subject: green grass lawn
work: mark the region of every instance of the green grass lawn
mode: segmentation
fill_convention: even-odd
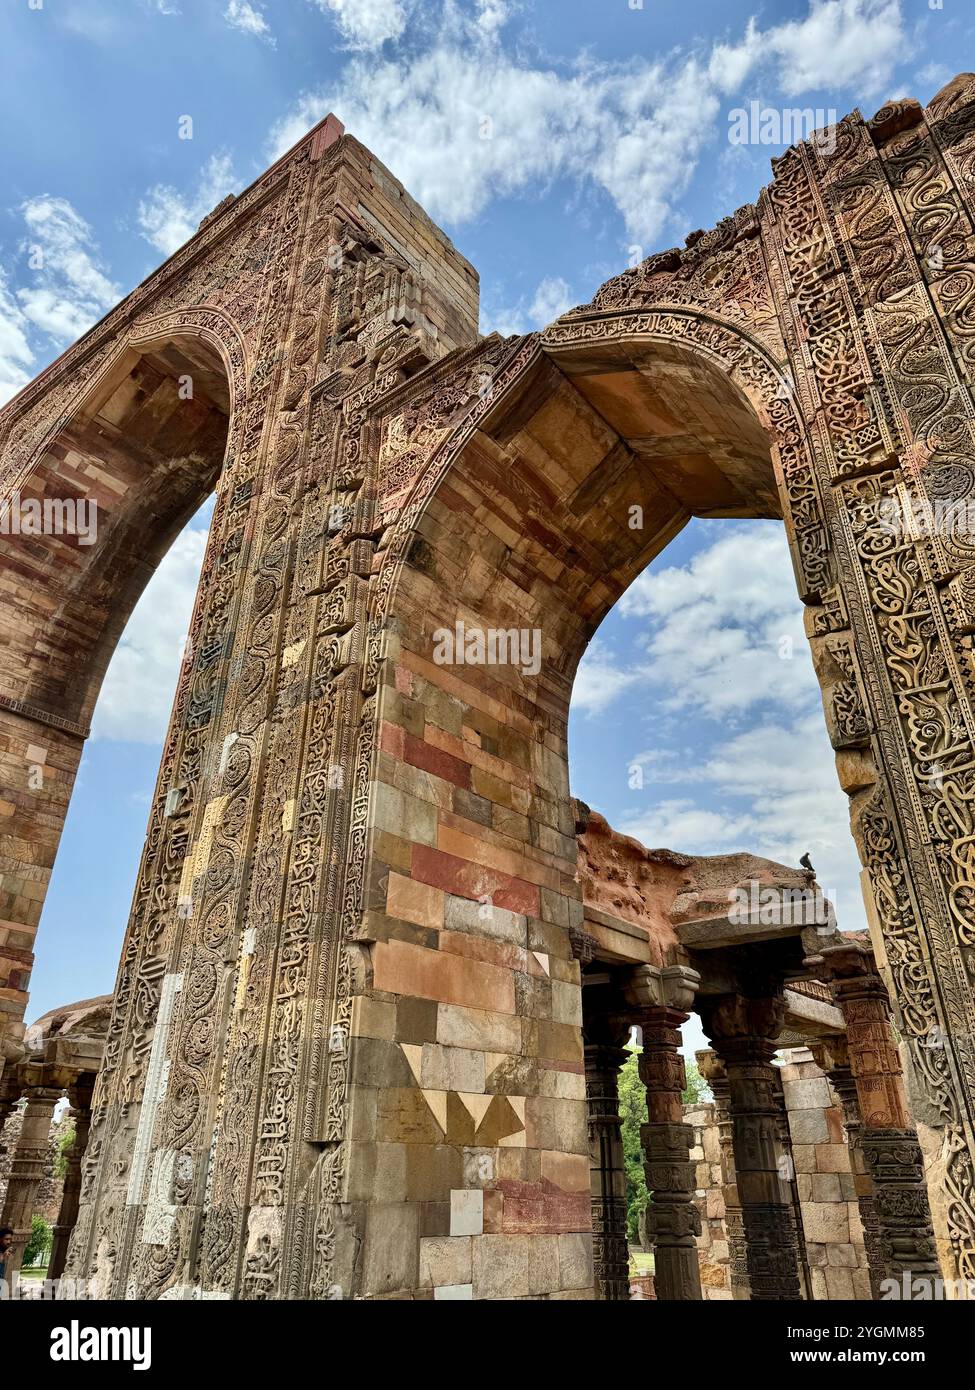
[[[641,1274],[654,1273],[654,1258],[652,1254],[638,1249],[631,1248],[629,1252],[630,1270],[631,1274]]]
[[[47,1277],[48,1266],[35,1266],[30,1268],[22,1268],[20,1272],[22,1279],[32,1278],[43,1279]]]

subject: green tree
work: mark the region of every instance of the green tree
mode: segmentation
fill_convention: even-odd
[[[36,1215],[32,1219],[32,1225],[31,1234],[25,1247],[22,1259],[22,1267],[28,1267],[32,1265],[50,1249],[52,1241],[52,1230],[48,1222],[42,1216]]]
[[[618,1089],[626,1179],[627,1221],[627,1238],[633,1243],[639,1239],[639,1220],[650,1200],[645,1180],[643,1155],[640,1137],[640,1127],[647,1122],[646,1090],[638,1075],[638,1050],[630,1048],[630,1054],[619,1073]],[[683,1104],[693,1104],[710,1098],[710,1092],[694,1061],[686,1060],[686,1085],[683,1097]]]
[[[53,1171],[55,1178],[62,1179],[66,1176],[67,1168],[67,1152],[73,1146],[75,1139],[75,1127],[70,1124],[58,1138],[57,1143],[57,1151],[54,1162]]]

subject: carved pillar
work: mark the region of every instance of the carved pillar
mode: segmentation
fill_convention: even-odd
[[[84,1073],[68,1092],[74,1118],[74,1140],[66,1154],[66,1169],[63,1182],[62,1198],[54,1230],[48,1276],[52,1280],[60,1278],[64,1270],[71,1236],[77,1220],[82,1182],[82,1164],[88,1140],[91,1118],[91,1103],[95,1077],[92,1073]]]
[[[827,1076],[841,1104],[850,1160],[868,1264],[872,1298],[879,1301],[881,1295],[880,1283],[884,1277],[877,1212],[872,1178],[867,1170],[862,1144],[862,1123],[856,1084],[850,1065],[847,1041],[845,1037],[833,1037],[817,1042],[810,1042],[809,1046],[818,1066]]]
[[[682,1103],[686,1080],[684,1061],[679,1050],[681,1041],[680,1028],[688,1017],[699,975],[689,968],[677,966],[658,971],[645,965],[634,970],[625,990],[628,1002],[635,1007],[631,1019],[642,1029],[642,1049],[638,1067],[647,1091],[648,1124],[641,1127],[647,1186],[651,1194],[646,1225],[654,1245],[656,1293],[659,1300],[701,1300],[702,1294],[696,1237],[700,1232],[700,1214],[694,1204],[695,1171],[689,1156],[693,1138],[692,1127],[682,1122]]]
[[[53,1111],[63,1092],[63,1087],[41,1084],[27,1084],[24,1089],[28,1099],[17,1147],[11,1165],[3,1211],[0,1225],[10,1226],[14,1233],[13,1242],[7,1261],[7,1277],[20,1268],[24,1249],[30,1237],[35,1198],[47,1165]]]
[[[737,1185],[742,1210],[751,1298],[760,1301],[801,1299],[801,1275],[790,1189],[780,1169],[779,1108],[776,1100],[777,1080],[772,1062],[784,1012],[782,995],[770,992],[762,996],[728,995],[701,999],[704,1027],[727,1070]]]
[[[627,1056],[623,1045],[629,1030],[627,1025],[602,1013],[584,1023],[584,1051],[592,1204],[594,1273],[596,1297],[602,1300],[629,1300],[629,1261],[626,1224],[626,1178],[619,1109],[618,1082],[619,1070]]]
[[[890,1024],[889,996],[876,969],[872,948],[861,940],[853,939],[824,949],[818,959],[846,1023],[850,1070],[855,1084],[861,1123],[860,1142],[865,1168],[872,1179],[879,1239],[880,1278],[900,1279],[903,1274],[936,1277],[939,1273],[920,1145],[908,1115],[899,1055]]]
[[[725,1225],[729,1246],[732,1294],[736,1301],[747,1301],[750,1297],[746,1245],[740,1199],[738,1194],[735,1171],[729,1083],[724,1064],[713,1049],[698,1051],[696,1057],[700,1073],[706,1080],[714,1096],[716,1118],[719,1132],[725,1212]]]

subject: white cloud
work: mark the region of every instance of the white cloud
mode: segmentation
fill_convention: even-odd
[[[575,302],[568,283],[560,277],[547,277],[540,282],[529,310],[529,315],[538,327],[545,327],[573,307]]]
[[[509,17],[511,8],[507,0],[476,0],[478,12],[476,19],[477,27],[486,35],[493,35],[502,27]]]
[[[664,706],[673,709],[692,709],[714,719],[739,714],[773,696],[778,704],[793,710],[806,709],[817,692],[783,527],[774,521],[736,530],[695,555],[688,565],[643,572],[619,600],[623,616],[650,618],[651,624],[644,641],[643,675],[664,688]]]
[[[17,290],[17,299],[24,318],[59,343],[75,340],[119,300],[121,292],[103,270],[90,227],[66,199],[43,195],[29,200],[20,207],[28,230],[24,248],[32,274],[32,282]]]
[[[543,190],[559,177],[601,187],[618,206],[631,236],[650,243],[674,220],[703,148],[719,135],[721,109],[733,93],[744,101],[761,93],[743,90],[753,80],[790,96],[842,83],[857,99],[888,80],[905,43],[898,0],[811,0],[807,17],[762,31],[750,20],[740,40],[655,59],[636,57],[627,62],[601,63],[583,55],[570,67],[540,66],[501,46],[500,29],[508,13],[502,4],[481,3],[474,17],[449,4],[424,9],[395,60],[354,58],[329,90],[303,95],[272,133],[271,155],[281,155],[330,109],[391,168],[433,218],[458,224],[475,218],[493,198]],[[359,19],[359,46],[373,48],[406,28],[406,13],[401,6],[381,4],[382,26],[362,17],[373,15],[373,0],[328,0],[329,8]]]
[[[251,3],[247,0],[229,0],[224,17],[230,26],[257,37],[263,38],[273,45],[275,41],[271,35],[271,31],[263,12],[259,6]]]
[[[902,26],[900,0],[810,0],[810,13],[804,20],[787,22],[767,32],[768,50],[778,58],[780,89],[789,97],[814,89],[858,86],[865,95],[877,94],[889,80],[894,63],[904,56],[905,35]]]
[[[235,179],[230,155],[214,154],[205,164],[195,192],[191,194],[182,193],[170,185],[156,185],[147,191],[138,208],[138,224],[145,239],[168,258],[197,231],[200,221],[228,194],[232,192]]]
[[[614,655],[606,645],[597,638],[592,641],[579,664],[572,693],[572,705],[589,715],[600,713],[627,688],[640,678],[639,671],[622,669]]]
[[[818,684],[811,663],[783,527],[772,521],[739,526],[698,551],[687,564],[644,572],[618,604],[623,616],[648,623],[629,662],[614,655],[596,638],[593,669],[587,671],[588,654],[580,665],[572,707],[592,714],[620,699],[618,719],[639,726],[639,701],[627,706],[619,697],[639,683],[654,711],[655,744],[627,761],[627,769],[639,764],[644,775],[637,794],[646,808],[618,815],[614,827],[652,847],[666,847],[695,855],[749,851],[792,866],[809,850],[821,885],[834,900],[843,927],[863,926],[858,861],[848,826],[848,802],[839,785],[823,719]],[[791,660],[779,657],[781,637],[791,645]],[[671,722],[660,715],[674,710]]]
[[[0,407],[22,388],[30,378],[34,355],[28,341],[26,316],[9,288],[5,275],[0,268]]]
[[[578,302],[567,282],[560,277],[545,277],[539,283],[529,304],[523,298],[514,306],[506,306],[493,310],[482,304],[482,331],[488,333],[495,331],[504,336],[526,333],[531,330],[546,327]]]
[[[918,71],[915,80],[920,90],[918,95],[925,94],[934,95],[952,79],[954,72],[944,63],[930,62]]]
[[[333,15],[343,37],[350,48],[373,51],[389,40],[398,39],[404,32],[407,20],[407,10],[401,0],[314,0],[320,9]]]
[[[150,743],[162,742],[166,731],[207,539],[207,531],[189,527],[178,536],[150,580],[131,617],[110,663],[95,710],[92,737]]]
[[[615,828],[655,847],[667,847],[694,854],[716,854],[749,851],[795,867],[802,853],[809,851],[821,886],[836,906],[840,925],[846,930],[864,926],[859,880],[860,866],[849,829],[848,799],[839,784],[819,708],[787,725],[766,719],[726,741],[714,755],[670,769],[668,776],[695,791],[696,795],[661,799],[649,809],[626,818]]]

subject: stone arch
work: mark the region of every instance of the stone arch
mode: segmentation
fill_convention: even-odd
[[[439,547],[430,530],[443,537],[445,547],[459,546],[471,522],[470,507],[453,513],[448,522],[430,520],[439,498],[464,469],[482,479],[505,474],[511,490],[513,534],[496,547],[531,570],[521,551],[546,541],[514,534],[513,516],[521,504],[527,509],[568,504],[567,499],[516,480],[526,455],[515,437],[528,419],[572,399],[578,407],[578,420],[604,432],[599,444],[615,439],[605,454],[589,449],[595,461],[587,480],[575,479],[574,505],[593,501],[600,488],[613,489],[614,523],[626,541],[610,552],[604,516],[602,536],[595,526],[566,563],[562,574],[590,575],[591,592],[575,595],[574,617],[582,616],[575,641],[565,646],[554,632],[546,660],[570,680],[584,644],[631,580],[692,516],[790,516],[796,476],[812,477],[808,446],[786,365],[734,322],[665,305],[661,309],[583,317],[578,311],[505,351],[487,390],[476,395],[467,413],[418,470],[391,517],[393,533],[373,608],[374,620],[399,631],[401,616],[398,606],[408,572],[433,561]],[[677,427],[673,413],[654,410],[650,397],[674,386],[683,373],[683,388],[710,421],[706,442]],[[800,598],[817,593],[813,562],[824,559],[790,532]],[[451,600],[486,599],[484,574],[460,563],[452,573]],[[628,520],[627,509],[646,500],[660,533]],[[642,381],[646,399],[626,399],[625,376]],[[490,536],[482,531],[468,558],[490,555]],[[716,411],[725,411],[727,434],[723,442],[714,428]],[[482,364],[475,360],[466,371],[468,389],[482,374]],[[727,472],[706,457],[706,447],[728,454],[722,460]],[[577,438],[563,453],[581,452],[593,440]],[[651,462],[653,429],[664,453]],[[536,458],[526,470],[537,485],[540,469]],[[509,622],[517,617],[517,601],[505,609]],[[549,420],[549,435],[557,434],[559,425]],[[543,455],[538,440],[528,443]]]
[[[967,262],[975,85],[962,78],[923,111],[911,102],[838,123],[835,140],[790,149],[757,203],[620,276],[538,338],[478,340],[476,273],[371,154],[327,120],[242,196],[215,211],[188,245],[8,410],[6,448],[23,459],[136,318],[179,313],[187,303],[227,315],[241,331],[248,388],[231,487],[220,490],[193,637],[200,659],[183,676],[163,759],[119,976],[71,1269],[98,1273],[101,1292],[149,1297],[415,1294],[422,1241],[460,1229],[494,1237],[496,1191],[562,1272],[555,1295],[585,1291],[578,989],[575,839],[565,780],[564,720],[575,661],[597,618],[657,544],[693,512],[784,516],[829,728],[871,887],[874,944],[932,1114],[945,1204],[944,1268],[971,1273],[975,1251],[970,880],[973,591],[965,536],[886,538],[876,528],[881,505],[894,497],[964,493],[971,421]],[[415,651],[465,600],[466,616],[507,625],[513,614],[552,619],[545,673],[449,681],[442,665]],[[643,333],[659,365],[628,426],[607,366]],[[502,1246],[474,1241],[477,1270],[444,1268],[444,1286],[510,1295]],[[921,1168],[889,1096],[871,1086],[883,1157]],[[624,545],[602,496],[624,508],[654,487],[656,533]],[[649,398],[684,375],[691,386],[684,437]],[[945,234],[941,269],[927,261],[932,199]],[[464,1167],[469,1149],[489,1154],[500,1188]],[[493,941],[477,913],[487,895],[499,916]],[[913,1196],[895,1213],[910,1239]],[[478,989],[504,1006],[494,1011],[471,1004]],[[588,459],[574,477],[567,442]]]
[[[461,932],[478,933],[477,901],[508,923],[529,921],[528,947],[545,955],[560,1001],[554,1021],[524,1035],[523,1067],[527,1075],[567,1043],[579,991],[572,942],[582,925],[574,815],[569,793],[565,727],[576,664],[593,632],[625,588],[692,515],[788,517],[800,538],[809,518],[793,519],[796,477],[812,475],[807,440],[784,363],[737,323],[666,304],[637,312],[568,315],[542,334],[514,343],[491,343],[427,387],[424,398],[399,395],[380,423],[378,503],[393,530],[370,613],[386,660],[370,718],[376,755],[358,816],[363,924],[348,933],[346,974],[369,997],[404,1002],[397,1045],[423,1051],[429,1014],[413,1037],[408,1013],[418,1000],[458,1000],[445,976]],[[436,657],[435,647],[460,619],[470,630],[541,632],[541,665],[523,675],[517,659]],[[540,1229],[585,1230],[587,1215],[572,1197],[548,1195],[564,1212],[546,1211]],[[461,1000],[458,1011],[505,1010],[500,972]],[[794,550],[800,597],[817,593],[819,549],[800,542]],[[567,1131],[538,1143],[569,1170],[584,1157],[582,1135]],[[362,1147],[350,1144],[343,1179],[353,1193],[364,1190]],[[532,1148],[533,1096],[515,1096],[529,1116],[510,1136]],[[367,1297],[382,1292],[368,1258],[357,1289]],[[332,1017],[355,1030],[352,990]],[[449,1142],[458,1142],[466,1121],[439,1120]],[[645,507],[645,529],[630,529],[627,513],[633,505]],[[344,1093],[350,1085],[337,1062],[329,1083]],[[494,1142],[486,1122],[466,1142]],[[356,921],[356,902],[347,896],[349,925]],[[352,1085],[349,1111],[364,1102]],[[395,1076],[395,1047],[386,1062]],[[368,1035],[362,1047],[383,1047]]]
[[[10,498],[52,441],[90,400],[99,382],[118,387],[113,376],[151,358],[153,346],[175,337],[204,351],[203,371],[223,380],[224,416],[233,416],[226,474],[235,481],[218,499],[190,639],[209,632],[212,638],[202,672],[186,663],[176,698],[175,719],[185,715],[200,728],[225,654],[213,645],[232,598],[230,576],[246,540],[242,517],[255,494],[256,460],[275,410],[270,403],[283,369],[282,322],[294,297],[297,313],[287,356],[291,396],[309,381],[325,267],[319,246],[330,219],[338,125],[330,117],[236,198],[227,198],[203,220],[195,236],[0,411],[0,499]],[[1,917],[5,924],[0,973],[10,993],[0,1023],[0,1050],[12,1058],[19,1050],[35,932],[98,686],[121,626],[151,568],[140,559],[130,570],[130,592],[108,608],[114,619],[98,630],[102,645],[93,653],[90,679],[75,686],[66,667],[53,682],[31,684],[29,653],[0,676],[0,720],[5,740],[4,785],[13,811],[6,817]],[[305,226],[310,191],[324,183],[327,196],[306,224],[320,254],[303,262],[301,286],[291,260]],[[8,603],[14,654],[44,618],[29,596],[19,611]],[[29,756],[45,753],[44,791],[39,795],[24,785]],[[179,736],[170,731],[160,777],[172,766]],[[176,508],[164,522],[178,530],[180,511]],[[206,489],[215,482],[220,460],[213,461]],[[191,482],[184,499],[186,515],[192,514]],[[155,558],[166,548],[162,527]],[[179,486],[169,489],[170,502],[179,496]]]
[[[92,371],[60,391],[62,408],[41,418],[49,427],[35,433],[29,452],[22,452],[30,434],[18,428],[19,397],[6,409],[2,465],[8,524],[0,540],[0,581],[5,597],[4,668],[0,700],[0,722],[3,726],[6,794],[16,807],[0,837],[9,988],[26,991],[32,957],[31,945],[82,749],[101,684],[116,645],[141,592],[177,534],[213,490],[238,448],[246,389],[246,354],[239,332],[225,314],[194,308],[140,319],[120,333]],[[36,501],[42,533],[23,534],[24,521]]]
[[[468,410],[421,463],[411,456],[412,472],[408,488],[392,497],[390,561],[383,569],[375,610],[378,617],[390,613],[403,561],[427,504],[477,432],[507,409],[525,377],[544,358],[568,373],[571,360],[602,349],[607,355],[604,367],[608,371],[615,350],[617,368],[624,368],[627,342],[650,356],[655,346],[671,353],[685,349],[685,360],[709,365],[728,385],[727,405],[750,408],[754,422],[763,430],[774,477],[765,478],[763,494],[752,499],[763,515],[784,517],[787,512],[799,512],[797,483],[812,486],[812,457],[808,433],[795,400],[795,388],[786,358],[733,320],[664,302],[644,309],[596,314],[573,311],[540,334],[502,345],[472,361],[463,374],[467,380],[457,395],[468,393]],[[830,571],[816,564],[817,549],[826,557],[826,537],[819,531],[814,541],[802,538],[810,517],[798,514],[793,548],[801,598],[824,589]],[[730,497],[726,506],[699,507],[701,514],[736,514]],[[613,409],[610,396],[595,411]],[[396,476],[388,466],[381,471],[384,485],[391,472]],[[474,389],[481,379],[488,383],[486,391]],[[741,498],[738,504],[746,515],[748,502]],[[388,502],[380,490],[379,509]]]
[[[14,638],[34,645],[18,653],[16,641],[8,643],[4,703],[12,699],[86,732],[108,660],[144,585],[174,537],[215,486],[226,461],[230,468],[239,439],[245,395],[245,351],[239,333],[224,315],[193,309],[138,321],[119,339],[91,378],[78,387],[53,425],[19,468],[16,450],[7,450],[11,479],[5,495],[45,497],[58,487],[69,497],[94,501],[101,523],[91,545],[75,547],[78,562],[72,567],[63,562],[68,540],[42,534],[28,547],[38,564],[34,575],[23,575],[46,626],[32,629],[26,622],[15,629]],[[69,611],[83,592],[90,600],[101,590],[110,590],[112,602],[84,621]],[[27,538],[10,535],[0,538],[5,553],[0,566],[11,570]],[[46,563],[38,553],[42,549],[52,554]],[[70,681],[58,677],[69,666]],[[58,647],[69,648],[59,661]]]
[[[841,504],[820,481],[831,474],[809,385],[794,376],[794,359],[764,324],[762,332],[749,332],[736,320],[665,300],[622,312],[574,311],[537,338],[484,349],[483,358],[456,365],[452,375],[427,385],[428,400],[418,411],[422,426],[398,445],[412,445],[397,455],[380,444],[379,506],[389,485],[387,521],[394,529],[371,609],[376,623],[386,628],[397,677],[386,679],[375,715],[381,772],[399,789],[395,773],[383,772],[382,754],[443,777],[466,776],[459,740],[433,737],[444,759],[421,749],[425,719],[414,706],[450,697],[450,683],[439,681],[431,665],[414,664],[408,650],[419,633],[429,646],[432,633],[459,610],[488,616],[502,628],[516,624],[519,607],[533,611],[524,594],[510,602],[511,589],[522,583],[533,593],[529,564],[506,576],[509,602],[497,602],[503,584],[487,585],[483,561],[493,539],[504,551],[523,560],[526,543],[514,524],[501,540],[481,532],[477,543],[438,569],[437,560],[473,528],[472,516],[484,502],[475,484],[506,463],[514,473],[517,461],[502,449],[505,413],[526,416],[544,395],[531,380],[543,359],[557,359],[571,379],[573,354],[581,362],[642,335],[660,351],[674,351],[675,344],[705,362],[746,401],[766,436],[782,515],[786,522],[799,595],[808,608],[807,628],[842,787],[851,796],[851,821],[869,885],[868,906],[892,997],[908,1027],[915,1080],[928,1100],[945,1145],[928,1178],[943,1193],[942,1253],[966,1278],[972,1267],[973,1236],[970,1164],[965,1115],[957,1102],[965,1086],[951,1071],[964,1065],[965,1033],[953,1031],[950,1008],[941,1011],[924,963],[931,948],[920,925],[925,916],[904,874],[896,807],[907,803],[898,766],[875,761],[876,676],[861,673],[861,655],[873,649],[870,631]],[[586,610],[590,596],[570,591],[575,617],[581,617],[574,649],[563,648],[562,680],[541,701],[521,683],[471,681],[487,699],[517,711],[525,735],[537,737],[539,703],[554,748],[529,770],[533,809],[548,779],[549,803],[569,809],[563,734],[571,677],[585,638],[632,577],[654,552],[652,547],[632,556],[630,573]],[[469,824],[457,837],[456,867],[448,864],[449,856],[421,850],[420,881],[449,891],[450,875],[458,872],[455,897],[474,898],[476,885],[493,895],[499,876],[488,873],[474,886],[468,861],[478,859]],[[385,873],[395,876],[397,902],[410,894],[401,879],[413,875],[416,865],[386,863],[379,852],[379,864],[366,862],[363,875],[367,900],[383,912]],[[573,825],[567,813],[560,822],[550,809],[531,847],[564,845],[566,873],[571,862]],[[871,1117],[894,1147],[905,1144],[904,1163],[916,1164],[901,1112],[883,1102]],[[377,973],[368,975],[370,989],[395,990],[391,953],[405,948],[390,945],[383,926],[378,940],[370,947],[371,961],[380,963]],[[854,411],[859,446],[877,453],[891,442],[882,422],[875,428]],[[411,700],[410,724],[394,713],[399,728],[390,732],[383,714],[419,682],[426,694]],[[388,804],[370,810],[374,846],[393,832]],[[423,463],[417,457],[424,415],[440,427]],[[880,491],[872,480],[850,486],[864,493],[864,509],[875,505]],[[573,926],[572,892],[563,874],[563,925]],[[930,1029],[947,1040],[940,1057],[931,1054],[927,1040]],[[411,412],[408,393],[391,404],[391,412]],[[541,910],[539,898],[521,900],[523,911]],[[606,403],[613,392],[604,395],[597,414],[612,421]],[[576,553],[577,573],[593,561]],[[516,482],[499,490],[518,496]],[[526,801],[522,820],[535,816]],[[831,406],[847,430],[847,416]],[[402,486],[401,467],[413,483]],[[546,499],[564,506],[565,495]],[[386,896],[385,914],[396,917]],[[444,509],[443,493],[454,493]],[[457,805],[446,816],[458,820]],[[521,391],[532,404],[518,403]],[[476,461],[465,473],[464,459]],[[415,589],[404,605],[403,593]],[[502,873],[502,892],[509,892]]]

